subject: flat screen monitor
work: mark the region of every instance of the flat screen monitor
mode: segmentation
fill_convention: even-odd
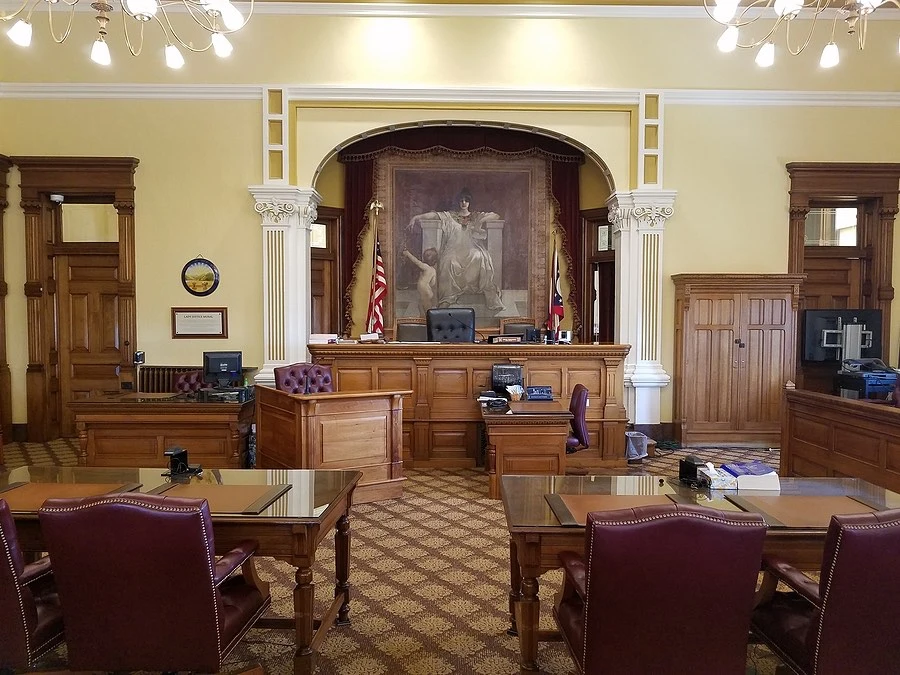
[[[230,387],[239,386],[242,382],[242,351],[211,351],[203,353],[203,382],[218,387]]]
[[[513,385],[518,385],[524,387],[522,366],[517,364],[492,364],[492,390],[499,395],[509,399],[510,397],[507,387]]]
[[[822,337],[825,336],[829,344],[834,344],[834,334],[825,334],[824,331],[838,331],[840,326],[851,324],[863,324],[866,331],[871,331],[872,343],[870,347],[861,349],[860,358],[882,358],[882,348],[881,339],[882,321],[881,310],[873,309],[834,309],[830,310],[805,310],[803,314],[803,344],[802,361],[815,362],[839,361],[847,356],[842,354],[842,350],[834,347],[826,347]]]
[[[426,311],[426,321],[428,340],[432,342],[453,343],[471,343],[475,341],[475,312],[473,308],[453,307],[455,308],[431,308]]]

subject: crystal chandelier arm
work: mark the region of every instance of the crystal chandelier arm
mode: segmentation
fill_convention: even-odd
[[[122,10],[124,38],[126,45],[133,56],[139,56],[142,50],[144,37],[144,27],[145,21],[139,21],[139,36],[140,40],[136,48],[128,31],[128,17],[132,15],[125,10],[124,2],[120,1],[120,3]]]
[[[57,3],[47,2],[48,20],[48,24],[51,35],[54,41],[59,44],[65,41],[69,35],[73,24],[77,0],[74,2],[64,2],[69,8],[68,21],[65,30],[61,36],[57,36],[53,26],[53,6]],[[29,11],[29,21],[31,13]]]
[[[163,6],[160,4],[160,10],[155,18],[162,29],[167,42],[176,42],[181,46],[191,52],[198,53],[207,51],[213,46],[211,41],[203,48],[194,47],[191,42],[184,40],[177,32],[171,22]],[[215,22],[212,22],[211,27],[206,25],[194,18],[195,22],[208,31],[215,31]],[[194,10],[188,5],[189,14],[192,14]],[[171,33],[171,41],[169,36]],[[162,18],[159,17],[162,13]]]
[[[19,8],[13,13],[6,15],[0,14],[0,21],[8,21],[20,15],[28,6],[28,0],[24,0]],[[34,0],[32,3],[25,20],[29,22],[32,14],[37,5],[42,0]]]

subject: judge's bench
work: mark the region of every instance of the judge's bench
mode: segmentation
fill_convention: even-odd
[[[483,391],[491,389],[492,366],[497,363],[522,365],[524,384],[550,386],[554,395],[567,407],[574,385],[582,383],[590,390],[586,418],[592,442],[589,448],[567,458],[567,467],[574,470],[625,466],[625,435],[627,416],[623,400],[624,360],[630,348],[626,345],[608,344],[594,345],[393,343],[349,344],[309,344],[313,362],[331,367],[337,391],[410,390],[403,398],[402,428],[404,465],[410,467],[472,467],[480,457],[484,446],[481,410],[476,398]]]

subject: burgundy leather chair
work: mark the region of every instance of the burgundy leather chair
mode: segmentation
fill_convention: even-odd
[[[258,543],[247,540],[216,561],[210,512],[206,500],[122,493],[81,499],[48,499],[39,512],[41,528],[52,559],[65,620],[69,668],[74,671],[182,671],[219,672],[223,660],[270,605],[269,585],[259,580],[252,559]]]
[[[590,443],[590,436],[587,428],[585,416],[588,398],[588,390],[583,384],[576,384],[572,393],[569,410],[573,415],[571,422],[571,432],[566,441],[566,452],[571,453],[589,447]]]
[[[763,561],[764,576],[759,595],[761,599],[752,615],[752,630],[796,673],[830,675],[857,675],[896,672],[900,661],[900,601],[900,578],[897,568],[900,557],[900,509],[872,513],[832,516],[827,534],[819,583],[776,557],[767,555]],[[777,582],[785,583],[791,591],[776,591]]]
[[[296,363],[286,366],[274,368],[275,384],[276,389],[290,393],[317,393],[334,391],[331,367],[312,363]]]
[[[26,565],[18,543],[16,527],[6,501],[0,498],[0,627],[0,670],[31,668],[40,657],[58,645],[64,638],[63,617],[55,587],[49,557],[44,557],[34,563]]]
[[[552,612],[579,673],[664,673],[668,675],[741,675],[745,674],[750,618],[766,530],[765,521],[757,514],[720,511],[705,507],[673,504],[589,513],[585,539],[585,557],[570,551],[559,555],[566,576]]]
[[[178,393],[194,393],[203,388],[204,386],[202,369],[197,369],[173,374],[171,390]]]

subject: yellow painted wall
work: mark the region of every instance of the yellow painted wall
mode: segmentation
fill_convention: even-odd
[[[149,33],[146,53],[136,59],[126,55],[118,21],[110,23],[111,68],[98,67],[86,57],[97,26],[91,13],[78,13],[73,34],[64,46],[54,45],[45,31],[43,10],[36,12],[34,46],[26,51],[0,39],[0,83],[185,84],[193,94],[207,84],[253,84],[273,83],[359,87],[478,87],[490,92],[505,89],[721,89],[897,92],[896,52],[899,21],[872,21],[865,52],[844,49],[840,67],[825,72],[816,66],[818,48],[791,59],[781,50],[773,69],[756,69],[749,51],[722,56],[713,47],[720,29],[709,20],[436,18],[404,19],[256,15],[245,30],[233,36],[234,55],[224,62],[210,54],[188,55],[182,71],[165,69],[160,44]],[[140,158],[136,179],[138,346],[152,363],[197,363],[203,349],[242,348],[248,365],[262,363],[261,231],[247,187],[262,181],[260,101],[98,100],[27,100],[0,97],[0,153],[8,155],[114,155]],[[783,166],[789,161],[899,161],[900,119],[896,108],[815,108],[666,105],[665,111],[665,188],[678,190],[674,217],[667,223],[664,256],[663,367],[672,372],[672,273],[690,271],[785,272],[788,180]],[[298,184],[306,188],[323,165],[317,183],[327,206],[343,203],[340,167],[328,160],[336,147],[357,134],[394,124],[433,119],[506,121],[559,132],[591,149],[609,166],[616,189],[632,188],[634,153],[631,123],[626,113],[540,105],[473,110],[470,105],[302,107],[295,119]],[[24,423],[24,234],[15,171],[5,219],[8,343],[14,395],[14,423]],[[171,340],[171,306],[229,306],[228,340]],[[206,298],[193,298],[179,285],[182,264],[199,253],[215,261],[223,278],[218,292]],[[593,186],[584,206],[603,205],[595,172],[582,174],[582,186]],[[663,392],[663,422],[671,419],[670,388]],[[891,334],[898,336],[900,308],[896,309]],[[899,264],[894,284],[900,286]]]
[[[3,101],[8,136],[2,152],[8,155],[134,156],[141,159],[135,175],[135,227],[138,349],[145,350],[148,364],[200,364],[203,350],[241,349],[247,366],[262,364],[262,333],[261,224],[246,186],[258,183],[261,176],[260,105],[251,102],[88,101]],[[7,300],[7,338],[13,390],[14,423],[25,422],[24,380],[27,357],[24,286],[24,217],[19,205],[18,172],[10,173],[9,207],[5,217],[5,250],[6,278],[10,291]],[[229,338],[222,340],[171,339],[171,308],[178,307],[228,306]],[[217,264],[221,279],[218,291],[204,298],[191,296],[180,283],[182,265],[200,253]],[[59,124],[61,119],[96,120],[96,124],[80,124],[76,135],[71,124]]]

